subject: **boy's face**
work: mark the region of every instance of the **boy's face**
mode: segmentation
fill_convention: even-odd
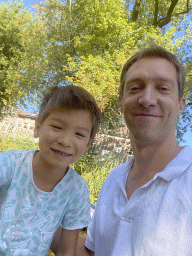
[[[51,112],[41,125],[36,122],[35,132],[39,138],[39,149],[40,147],[39,155],[39,159],[47,166],[54,168],[61,168],[62,170],[66,170],[68,166],[78,160],[87,151],[90,144],[90,136],[92,128],[92,122],[91,115],[88,111],[82,110],[74,110],[60,109],[56,109]]]

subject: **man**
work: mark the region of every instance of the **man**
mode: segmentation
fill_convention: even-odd
[[[180,147],[176,141],[175,134],[175,127],[177,118],[182,112],[185,105],[185,98],[183,97],[184,75],[182,68],[175,56],[161,47],[154,45],[139,52],[126,62],[121,74],[120,97],[120,109],[124,116],[125,121],[128,127],[132,148],[134,155],[129,162],[116,167],[108,176],[100,191],[95,212],[92,219],[92,223],[89,227],[85,245],[87,249],[79,248],[82,252],[76,255],[115,256],[161,256],[192,255],[192,149],[188,146]]]

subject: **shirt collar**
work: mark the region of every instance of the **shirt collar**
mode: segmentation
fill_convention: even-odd
[[[177,155],[165,168],[162,172],[158,173],[154,176],[159,177],[160,177],[169,182],[174,179],[181,175],[192,163],[192,150],[189,146],[185,146]]]
[[[116,179],[121,188],[124,192],[126,195],[125,189],[125,185],[128,175],[129,172],[133,164],[134,160],[134,156],[132,156],[130,160],[127,162],[123,164],[116,167],[117,168],[119,168],[119,170],[117,170],[116,175]]]
[[[192,149],[189,147],[191,146],[184,146],[184,147],[171,162],[167,165],[163,171],[158,173],[154,176],[153,180],[159,177],[169,182],[174,179],[176,178],[184,172],[192,163]],[[134,156],[132,156],[130,160],[126,163],[123,164],[117,167],[121,168],[120,169],[117,173],[117,181],[122,189],[123,190],[125,189],[125,185],[127,178],[129,172],[133,164],[134,160]]]

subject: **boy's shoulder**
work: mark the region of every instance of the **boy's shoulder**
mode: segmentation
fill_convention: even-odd
[[[19,158],[25,156],[29,154],[31,154],[35,152],[35,150],[22,150],[12,149],[10,150],[1,152],[0,156],[1,155],[2,156],[9,156],[7,157],[16,156],[14,157]]]
[[[24,161],[22,160],[31,161],[32,161],[33,155],[35,151],[36,150],[27,150],[29,151],[24,150],[10,149],[12,150],[4,151],[1,153],[0,154],[0,161],[2,165],[4,162],[6,166],[8,163],[12,165],[16,165],[22,162]]]
[[[70,166],[69,165],[69,169],[70,175],[68,177],[69,179],[73,178],[74,180],[80,187],[85,185],[86,187],[87,185],[87,184],[84,178],[80,175]]]

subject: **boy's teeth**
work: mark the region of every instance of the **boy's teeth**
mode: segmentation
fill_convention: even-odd
[[[62,156],[66,156],[68,154],[64,153],[60,152],[61,151],[54,150],[55,152],[56,153]]]

